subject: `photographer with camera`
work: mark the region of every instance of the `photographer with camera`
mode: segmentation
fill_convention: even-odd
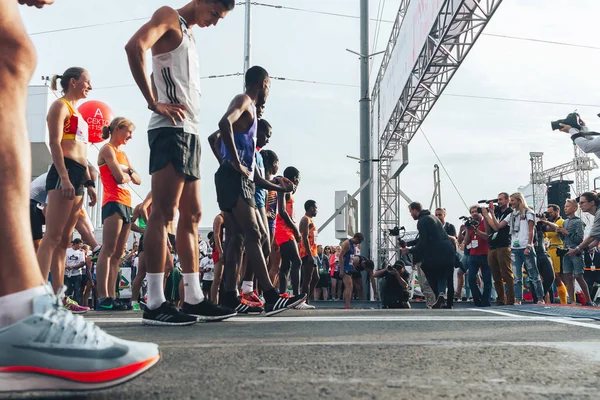
[[[563,258],[557,253],[558,249],[563,247],[563,242],[557,230],[559,228],[563,226],[564,221],[560,214],[560,206],[553,204],[549,204],[548,207],[547,212],[542,215],[539,215],[539,221],[543,228],[544,235],[549,239],[550,245],[548,249],[548,253],[551,258],[555,276],[554,281],[558,291],[559,299],[561,304],[567,304],[567,289],[562,280],[562,266]]]
[[[482,213],[488,224],[496,231],[508,226],[510,230],[511,238],[511,252],[513,259],[513,272],[515,276],[515,305],[520,305],[523,298],[523,265],[525,265],[530,279],[533,283],[538,300],[537,304],[543,304],[544,293],[538,270],[536,254],[533,245],[533,241],[535,221],[535,215],[532,209],[528,207],[525,199],[522,193],[519,192],[511,194],[509,202],[513,212],[501,221],[497,220],[494,214],[490,214],[486,208],[482,209]]]
[[[574,219],[574,215],[577,210],[577,206],[575,202],[567,202],[565,206],[565,212],[572,213],[573,217],[568,216],[568,224],[558,231],[565,237],[565,241],[569,244],[569,249],[564,258],[565,262],[564,267],[565,278],[572,302],[576,300],[573,287],[573,279],[576,279],[583,291],[586,301],[586,306],[594,306],[590,295],[588,286],[583,276],[584,270],[584,265],[583,252],[600,238],[600,200],[595,193],[585,192],[579,198],[579,205],[582,211],[595,215],[594,223],[588,237],[583,240],[583,223]],[[569,211],[567,211],[567,203],[568,205]],[[573,243],[576,247],[572,247]]]
[[[380,278],[380,287],[382,308],[386,309],[411,308],[409,303],[410,293],[410,287],[408,283],[410,275],[406,270],[404,262],[400,260],[397,260],[394,265],[387,266],[387,268],[378,270],[373,273],[373,278]]]
[[[443,294],[446,290],[447,278],[449,275],[453,275],[454,268],[455,248],[439,220],[431,214],[429,210],[424,210],[419,202],[414,202],[409,205],[409,211],[414,220],[417,220],[417,228],[419,235],[418,243],[412,248],[405,247],[401,249],[402,253],[413,255],[415,262],[421,262],[421,267],[437,299],[432,308],[441,308],[445,300]],[[450,302],[453,297],[453,293],[448,293],[448,298]]]
[[[534,243],[534,247],[536,254],[537,264],[541,279],[546,302],[550,303],[554,303],[554,293],[553,286],[555,278],[555,274],[551,257],[546,250],[544,241],[545,237],[545,232],[548,226],[540,221],[538,220],[535,225]],[[535,303],[538,299],[535,293],[535,289],[531,281],[530,284],[530,290]]]
[[[572,141],[585,153],[593,153],[600,159],[600,136],[591,137],[585,136],[589,131],[585,123],[577,113],[571,113],[564,120],[552,121],[551,125],[553,130],[560,129],[560,131],[567,133],[571,136]]]
[[[475,205],[470,207],[471,220],[466,222],[467,234],[465,238],[465,245],[471,245],[470,258],[468,268],[468,278],[475,306],[480,307],[487,307],[491,306],[490,300],[492,289],[492,276],[488,261],[488,244],[489,236],[486,232],[486,225],[481,213],[483,210],[480,206]],[[478,285],[477,278],[480,270],[483,283],[483,295]]]
[[[492,275],[495,289],[497,294],[497,305],[514,305],[515,300],[514,285],[514,279],[512,267],[510,243],[510,228],[507,226],[497,231],[495,231],[486,223],[486,231],[490,236],[489,242],[488,261]],[[501,221],[513,212],[512,208],[509,205],[509,197],[508,193],[503,192],[497,195],[497,206],[495,206],[493,201],[488,201],[489,205],[489,211],[493,212],[497,220]]]

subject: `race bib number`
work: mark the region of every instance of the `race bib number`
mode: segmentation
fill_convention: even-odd
[[[515,240],[513,243],[513,247],[517,248],[521,245],[520,244],[519,240]]]
[[[471,248],[474,249],[478,248],[478,240],[472,240],[471,244]]]

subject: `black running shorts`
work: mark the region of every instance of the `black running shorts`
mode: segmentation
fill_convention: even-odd
[[[151,174],[163,169],[171,162],[176,171],[182,173],[186,176],[186,180],[192,181],[200,179],[200,168],[201,146],[199,136],[194,134],[185,133],[182,128],[158,128],[148,131],[148,139],[150,148],[149,167],[149,173]]]
[[[38,206],[38,202],[34,200],[30,200],[30,220],[31,224],[32,236],[34,241],[43,239],[43,227],[45,224],[45,217],[42,211]]]
[[[84,184],[86,180],[87,167],[69,158],[64,158],[64,163],[68,173],[69,179],[75,190],[75,196],[82,196],[84,192]],[[53,163],[48,173],[46,181],[46,189],[48,192],[52,190],[61,189],[61,179]]]
[[[248,177],[244,176],[234,169],[232,165],[228,162],[223,162],[215,174],[215,182],[217,195],[217,199],[221,211],[227,212],[231,212],[237,203],[238,198],[242,197],[244,201],[252,207],[255,208],[255,184]]]
[[[133,209],[130,207],[117,202],[109,202],[102,206],[102,222],[104,223],[105,220],[115,214],[115,213],[119,215],[125,224],[130,224],[132,221],[133,213]]]

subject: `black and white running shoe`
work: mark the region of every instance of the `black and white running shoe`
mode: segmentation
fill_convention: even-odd
[[[223,306],[232,310],[238,314],[261,314],[264,310],[262,307],[252,306],[245,303],[241,300],[241,298],[232,292],[232,294],[226,293],[222,301]]]
[[[199,321],[210,321],[214,322],[223,320],[235,316],[237,313],[231,309],[217,305],[208,299],[205,298],[205,300],[197,304],[193,305],[184,302],[181,308],[181,312],[190,315],[196,316]]]
[[[150,310],[147,308],[143,311],[142,323],[146,325],[175,326],[193,325],[198,321],[196,316],[186,314],[180,311],[175,306],[165,301],[161,306],[154,310]]]
[[[286,310],[294,307],[298,305],[306,300],[307,296],[306,294],[302,294],[291,297],[284,295],[280,295],[274,303],[265,303],[265,316],[271,316],[277,314]]]

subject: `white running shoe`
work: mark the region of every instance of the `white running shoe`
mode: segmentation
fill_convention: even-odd
[[[52,293],[52,289],[48,285],[48,294],[33,299],[33,314],[18,322],[0,329],[0,392],[13,391],[53,391],[70,390],[77,391],[106,388],[125,382],[139,375],[157,363],[161,357],[157,344],[127,341],[109,335],[92,323],[64,308],[59,298]]]
[[[310,305],[305,302],[303,302],[294,307],[295,309],[304,310],[315,309],[315,306]]]

